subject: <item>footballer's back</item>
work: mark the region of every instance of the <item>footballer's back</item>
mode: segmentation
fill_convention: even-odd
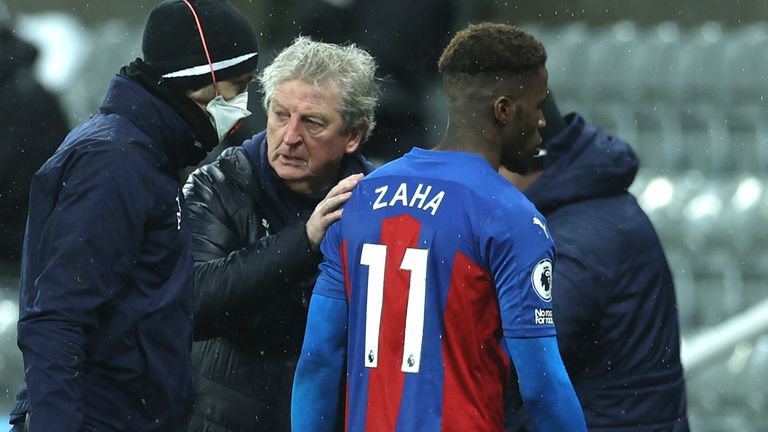
[[[553,334],[547,286],[526,291],[531,275],[525,271],[548,259],[550,273],[554,250],[541,216],[523,195],[497,173],[482,157],[473,154],[415,149],[403,157],[375,171],[359,183],[345,207],[342,220],[328,231],[337,238],[349,305],[348,372],[348,430],[427,431],[454,430],[502,430],[503,397],[510,364],[503,343],[504,336],[535,336]],[[548,308],[550,318],[537,321],[534,316],[545,317]]]

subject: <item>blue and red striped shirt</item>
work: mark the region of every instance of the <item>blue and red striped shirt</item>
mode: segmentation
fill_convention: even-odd
[[[321,247],[325,257],[314,294],[348,301],[347,378],[346,428],[351,431],[490,431],[503,429],[503,401],[511,365],[503,337],[542,337],[555,335],[551,309],[551,286],[555,249],[543,217],[526,198],[477,154],[414,149],[402,158],[378,169],[359,183],[345,207],[342,220],[331,227]]]

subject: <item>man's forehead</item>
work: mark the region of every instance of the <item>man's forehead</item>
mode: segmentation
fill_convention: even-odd
[[[309,83],[299,80],[291,80],[280,83],[277,88],[272,99],[283,103],[298,103],[321,106],[327,106],[335,108],[339,101],[339,94],[335,87],[328,84],[321,84]]]

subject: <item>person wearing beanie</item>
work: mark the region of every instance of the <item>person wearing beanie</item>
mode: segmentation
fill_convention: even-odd
[[[255,70],[257,58],[256,32],[241,13],[227,0],[165,0],[150,11],[144,34],[143,57],[122,68],[109,85],[99,114],[76,126],[32,178],[28,220],[22,256],[18,344],[24,359],[26,391],[21,391],[14,419],[16,426],[36,431],[182,431],[188,425],[194,397],[191,358],[194,274],[189,215],[177,172],[187,166],[196,165],[239,119],[248,114],[243,103],[246,85]]]
[[[196,404],[188,432],[290,431],[290,396],[294,372],[304,334],[309,296],[322,258],[319,246],[329,225],[340,218],[342,205],[359,179],[373,167],[358,151],[375,126],[374,112],[380,91],[375,74],[377,66],[371,55],[354,45],[336,45],[299,37],[259,74],[267,117],[266,129],[239,146],[226,149],[217,160],[193,172],[184,188],[192,228],[196,295],[193,358],[198,390]]]
[[[638,170],[638,158],[627,143],[591,125],[576,112],[562,117],[551,93],[542,107],[547,123],[542,135],[545,154],[528,174],[523,175],[502,171],[536,206],[547,219],[557,250],[553,281],[553,310],[560,352],[584,411],[589,431],[611,431],[624,430],[688,432],[685,385],[680,359],[680,333],[674,286],[669,266],[658,237],[650,221],[628,190]],[[512,398],[506,428],[508,432],[532,430],[518,398]]]

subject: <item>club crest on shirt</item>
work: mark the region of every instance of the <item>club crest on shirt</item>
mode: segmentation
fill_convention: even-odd
[[[543,301],[550,302],[552,297],[552,272],[553,268],[552,261],[548,259],[543,259],[537,263],[532,272],[531,277],[531,283],[536,293]]]

